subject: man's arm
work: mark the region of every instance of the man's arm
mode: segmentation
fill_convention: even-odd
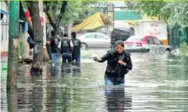
[[[94,60],[101,63],[109,59],[110,55],[109,50],[104,56],[100,58],[94,57]]]
[[[130,56],[127,58],[129,59],[127,64],[126,65],[127,69],[132,70],[132,61]]]
[[[78,40],[79,42],[79,46],[81,49],[82,45],[82,44],[80,40]]]
[[[129,53],[126,53],[128,61],[127,59],[127,63],[124,64],[124,65],[128,70],[132,70],[132,61]]]

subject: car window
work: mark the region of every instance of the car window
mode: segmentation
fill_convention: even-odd
[[[105,38],[105,36],[101,34],[96,34],[96,38],[101,38],[101,39]]]
[[[155,43],[159,45],[160,43],[161,45],[161,41],[157,38],[155,37],[153,38]]]
[[[95,38],[97,36],[94,34],[88,34],[84,37],[89,38]]]
[[[153,44],[153,39],[149,37],[147,40],[148,45],[149,44]]]

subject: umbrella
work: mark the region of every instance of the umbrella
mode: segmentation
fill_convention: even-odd
[[[128,39],[132,34],[134,31],[130,26],[130,28],[122,27],[118,27],[120,28],[116,28],[112,31],[111,36],[111,42],[114,43],[118,40],[120,40],[124,41]]]

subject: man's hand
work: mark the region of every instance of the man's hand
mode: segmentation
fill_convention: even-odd
[[[127,66],[126,65],[126,63],[124,61],[120,60],[117,62],[121,65]]]
[[[100,62],[99,61],[101,60],[97,57],[93,57],[94,61]]]

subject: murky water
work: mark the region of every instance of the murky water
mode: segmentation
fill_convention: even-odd
[[[124,88],[116,86],[112,87],[104,87],[104,72],[106,64],[104,63],[102,64],[96,63],[89,58],[91,53],[96,53],[101,55],[105,53],[101,50],[102,51],[88,51],[83,54],[84,59],[82,59],[82,63],[80,67],[76,65],[67,65],[62,67],[57,64],[55,68],[47,64],[44,68],[45,71],[42,76],[30,76],[29,71],[29,65],[23,65],[19,68],[18,85],[18,90],[11,95],[7,95],[5,87],[6,77],[3,73],[1,79],[2,83],[1,88],[1,111],[4,112],[10,111],[11,112],[82,112],[170,112],[174,111],[178,112],[184,112],[188,111],[188,60],[175,57],[169,56],[165,54],[146,54],[148,53],[140,54],[136,53],[131,55],[133,63],[133,69],[125,78],[125,86]]]

